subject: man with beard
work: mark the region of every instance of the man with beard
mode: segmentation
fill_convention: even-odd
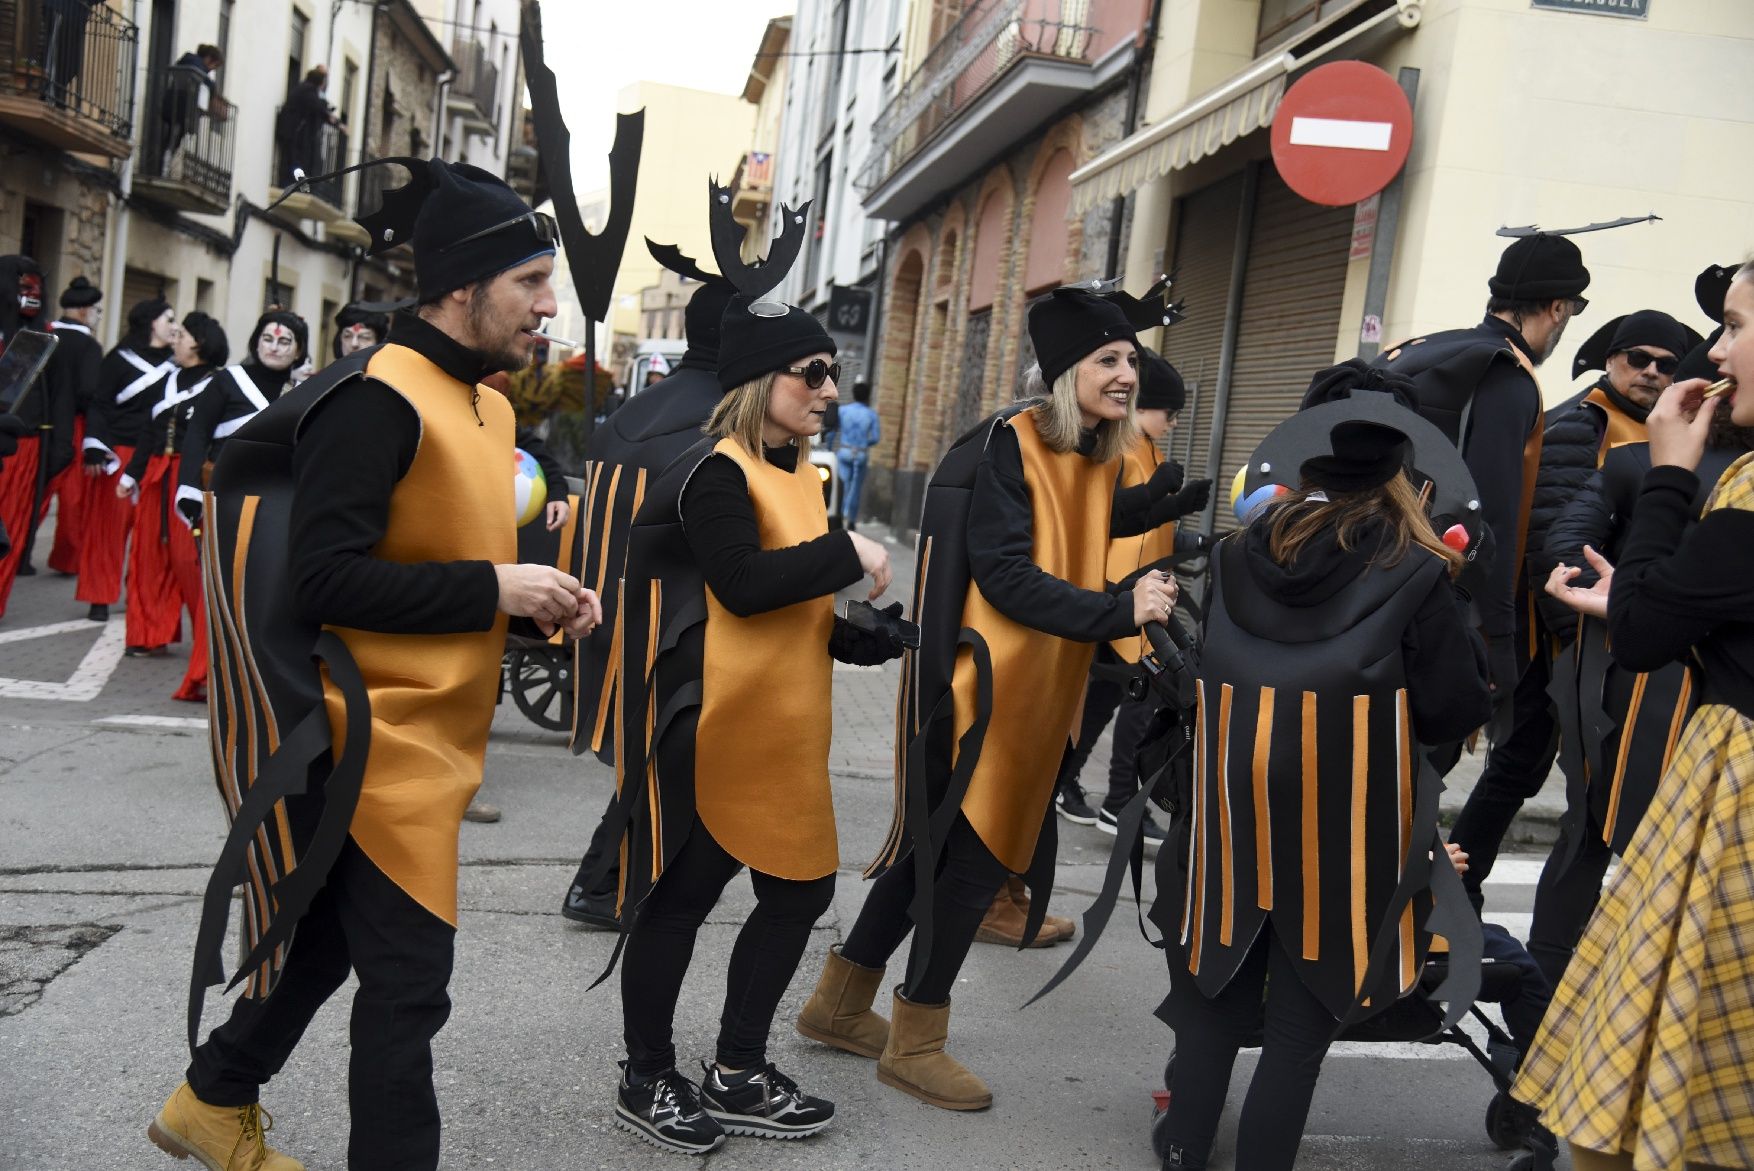
[[[1477,326],[1419,337],[1390,349],[1376,364],[1413,379],[1419,412],[1443,430],[1459,447],[1481,493],[1480,508],[1491,541],[1483,543],[1470,585],[1479,629],[1486,640],[1496,725],[1507,728],[1508,704],[1529,654],[1528,608],[1522,570],[1529,511],[1541,446],[1542,400],[1534,369],[1553,354],[1570,319],[1584,309],[1590,276],[1577,246],[1563,234],[1536,233],[1515,239],[1503,252],[1489,288],[1485,317]],[[1475,860],[1469,871],[1488,869]]]
[[[291,372],[308,354],[308,331],[303,318],[282,308],[264,313],[255,326],[252,356],[241,365],[226,366],[194,404],[183,443],[175,497],[176,509],[187,525],[198,528],[206,467],[215,461],[228,438],[287,389]]]
[[[512,406],[480,378],[528,362],[542,318],[553,315],[554,221],[531,210],[501,179],[470,165],[397,159],[413,176],[369,223],[378,250],[412,241],[420,306],[394,323],[395,342],[342,359],[280,398],[231,437],[214,470],[203,547],[212,609],[228,619],[211,630],[214,761],[233,826],[209,885],[197,946],[188,1022],[194,1061],[147,1133],[162,1150],[218,1168],[295,1171],[303,1165],[266,1147],[259,1088],[281,1070],[316,1012],[355,972],[350,1038],[348,1165],[356,1171],[431,1171],[439,1165],[441,1132],[431,1042],[447,1020],[457,918],[458,828],[480,781],[509,618],[530,618],[541,633],[587,634],[601,617],[594,594],[553,566],[516,564]],[[202,993],[221,980],[232,889],[247,884],[243,976],[250,985],[227,1019],[197,1046]],[[261,742],[261,728],[278,729],[275,744]]]

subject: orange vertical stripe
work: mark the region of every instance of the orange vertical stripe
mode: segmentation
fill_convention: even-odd
[[[1366,884],[1365,861],[1366,800],[1369,762],[1369,696],[1360,695],[1353,698],[1352,754],[1350,890],[1352,947],[1356,990],[1361,991],[1368,962],[1368,945],[1366,915]]]
[[[1681,686],[1667,736],[1661,767],[1661,772],[1666,772],[1690,710],[1692,683],[1692,671],[1684,672]]]
[[[1621,722],[1621,737],[1611,782],[1608,804],[1604,819],[1603,831],[1605,840],[1611,839],[1617,820],[1629,753],[1637,728],[1637,724],[1648,679],[1648,673],[1640,673],[1636,676],[1628,710]]]
[[[1229,749],[1233,734],[1231,719],[1233,689],[1230,684],[1221,684],[1219,712],[1217,787],[1219,821],[1220,895],[1219,943],[1223,946],[1231,946],[1234,908],[1234,861],[1229,802]]]
[[[1414,778],[1414,751],[1410,723],[1410,715],[1406,688],[1397,690],[1396,726],[1399,775],[1399,817],[1398,826],[1401,866],[1409,865],[1414,844],[1411,840]],[[1410,902],[1403,910],[1399,926],[1400,964],[1400,992],[1409,990],[1417,976],[1413,908]],[[1435,858],[1432,864],[1445,864],[1446,858]]]
[[[1197,714],[1192,816],[1193,822],[1190,840],[1189,886],[1184,916],[1184,936],[1188,942],[1190,971],[1198,973],[1202,950],[1205,902],[1205,857],[1206,853],[1205,798],[1209,784],[1207,765],[1208,740],[1207,727],[1208,709],[1205,682],[1197,681]]]
[[[1270,757],[1274,703],[1274,689],[1263,686],[1256,723],[1252,773],[1255,832],[1257,902],[1258,908],[1271,911],[1273,905],[1272,839],[1267,784],[1267,773]]]
[[[645,741],[646,778],[651,822],[652,853],[651,879],[654,883],[660,875],[663,862],[662,839],[662,815],[656,761],[656,746],[653,742],[655,723],[655,692],[649,685],[646,690]],[[651,680],[659,641],[659,629],[661,621],[661,583],[654,578],[649,585],[649,605],[648,642],[645,660],[645,677]]]
[[[1304,691],[1302,697],[1302,800],[1301,805],[1303,885],[1302,917],[1303,925],[1303,958],[1313,961],[1320,960],[1320,843],[1318,809],[1317,700],[1314,692]]]
[[[621,472],[621,465],[616,465],[611,474],[605,504],[598,560],[598,570],[593,588],[600,594],[609,578],[609,544],[615,520],[613,506]],[[619,566],[615,576],[620,577]]]

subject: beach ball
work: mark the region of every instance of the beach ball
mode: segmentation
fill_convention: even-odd
[[[1275,497],[1288,491],[1284,486],[1276,483],[1262,485],[1234,504],[1234,510],[1239,522],[1247,523],[1257,511]]]
[[[541,515],[547,502],[548,491],[545,477],[540,465],[530,454],[521,449],[515,449],[516,462],[514,484],[517,523],[520,527],[533,521]]]
[[[1239,506],[1243,493],[1247,469],[1246,466],[1238,469],[1231,485],[1229,501],[1233,510],[1240,516]]]

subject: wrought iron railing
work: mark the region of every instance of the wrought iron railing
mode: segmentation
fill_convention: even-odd
[[[221,97],[209,75],[197,66],[174,66],[154,74],[149,81],[143,147],[136,163],[140,176],[184,183],[222,207],[230,201],[237,110]]]
[[[97,124],[124,141],[131,135],[134,111],[133,79],[137,61],[138,33],[135,25],[109,6],[92,6],[84,0],[16,0],[0,5],[0,92],[30,97]]]
[[[1018,62],[1034,57],[1088,62],[1100,33],[1081,19],[1091,6],[1078,0],[976,0],[934,46],[872,126],[873,148],[854,183],[862,195],[873,191]],[[1035,15],[1052,10],[1053,17]]]
[[[486,48],[478,42],[459,38],[453,45],[453,58],[457,65],[457,74],[452,83],[452,93],[460,97],[467,97],[482,120],[497,127],[500,82],[498,69]]]
[[[320,123],[312,127],[292,128],[286,135],[277,135],[273,166],[273,186],[284,188],[292,183],[300,172],[311,177],[328,175],[346,165],[348,146],[347,128],[338,124]],[[343,178],[329,178],[310,186],[310,194],[338,209],[343,207]],[[277,111],[276,126],[280,126],[280,115]]]

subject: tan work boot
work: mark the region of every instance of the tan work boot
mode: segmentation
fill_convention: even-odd
[[[977,929],[975,941],[1016,948],[1021,945],[1026,922],[1028,903],[1026,896],[1020,902],[1010,892],[1009,882],[1021,880],[1009,879],[1006,886],[999,889]],[[1051,947],[1058,942],[1058,935],[1045,922],[1028,946],[1035,948]]]
[[[1074,919],[1050,914],[1044,914],[1043,924],[1038,931],[1038,937],[1049,937],[1055,942],[1072,940],[1076,935],[1077,929]],[[1030,910],[1030,902],[1026,885],[1021,877],[1010,876],[1002,893],[1009,896],[1026,921]]]
[[[935,1005],[922,1005],[906,1000],[897,989],[893,995],[892,1020],[888,1042],[877,1064],[878,1080],[938,1108],[969,1111],[986,1109],[992,1104],[992,1095],[983,1081],[944,1050],[951,1002]]]
[[[889,1022],[871,1009],[885,969],[863,967],[846,959],[831,947],[815,990],[798,1017],[795,1027],[802,1036],[874,1060],[881,1055],[889,1037]]]
[[[146,1129],[146,1136],[162,1151],[183,1160],[193,1156],[212,1171],[304,1171],[305,1164],[270,1147],[262,1136],[274,1128],[274,1119],[254,1102],[247,1106],[211,1106],[196,1097],[188,1082],[182,1083]]]

